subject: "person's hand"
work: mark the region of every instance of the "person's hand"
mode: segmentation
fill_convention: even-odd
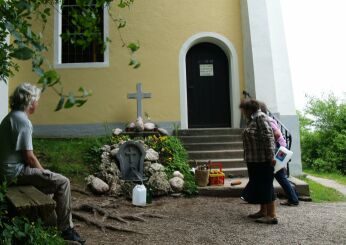
[[[276,165],[276,161],[273,157],[271,160],[271,165],[274,166]]]

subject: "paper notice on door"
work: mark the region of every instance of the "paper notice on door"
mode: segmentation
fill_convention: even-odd
[[[214,76],[213,68],[213,64],[201,64],[199,65],[200,71],[200,76]]]

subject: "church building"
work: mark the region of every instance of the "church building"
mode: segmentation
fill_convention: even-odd
[[[136,120],[136,100],[128,98],[128,94],[136,92],[136,83],[141,83],[143,93],[150,93],[150,98],[142,98],[143,112],[161,127],[171,131],[178,126],[182,129],[199,128],[240,128],[242,119],[238,104],[244,96],[244,91],[253,97],[266,103],[270,111],[282,122],[292,135],[292,149],[294,156],[292,160],[291,173],[298,176],[302,172],[300,155],[299,124],[295,109],[281,10],[280,0],[137,0],[129,10],[124,9],[122,13],[127,22],[122,35],[127,41],[139,41],[140,48],[136,55],[142,65],[136,70],[128,65],[130,56],[127,49],[122,47],[117,28],[109,16],[107,9],[103,9],[102,36],[111,40],[104,53],[97,52],[101,47],[94,45],[85,51],[63,41],[60,35],[68,26],[69,19],[64,17],[73,6],[73,0],[67,0],[63,6],[59,6],[47,25],[44,36],[49,48],[47,58],[60,75],[66,91],[77,91],[81,85],[94,93],[81,108],[64,109],[55,113],[58,97],[49,89],[42,94],[38,109],[31,119],[34,126],[34,135],[41,137],[72,137],[91,135],[101,135],[116,127],[124,128],[124,124]],[[34,83],[39,79],[32,71],[30,62],[20,62],[20,71],[6,83],[0,82],[0,119],[8,113],[8,97],[16,86],[25,81]]]

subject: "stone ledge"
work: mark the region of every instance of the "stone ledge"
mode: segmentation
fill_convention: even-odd
[[[223,186],[214,186],[198,187],[199,194],[202,195],[207,196],[230,197],[240,197],[241,192],[244,188],[248,182],[248,178],[225,178],[225,182]],[[301,180],[294,177],[290,177],[289,179],[295,187],[299,194],[305,196],[309,196],[309,187],[307,183]],[[274,186],[275,192],[280,194],[284,194],[283,190],[279,184],[275,179],[274,181]],[[240,185],[232,186],[230,184],[232,180],[241,180],[242,183]]]

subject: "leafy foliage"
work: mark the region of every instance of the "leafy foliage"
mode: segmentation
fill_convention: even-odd
[[[55,4],[61,4],[64,0],[0,0],[0,57],[1,61],[0,66],[0,78],[4,81],[15,73],[19,71],[19,66],[17,62],[21,60],[32,60],[32,71],[36,73],[39,77],[38,82],[44,90],[47,88],[51,88],[59,98],[55,111],[71,108],[75,106],[79,107],[84,105],[92,92],[82,87],[76,92],[69,91],[65,93],[59,74],[54,70],[44,54],[48,49],[43,40],[44,31],[49,17],[51,16],[51,10],[55,8]],[[107,42],[111,41],[108,37],[104,40],[101,36],[94,33],[100,33],[99,27],[100,19],[100,9],[107,8],[112,20],[116,25],[116,29],[119,33],[123,46],[129,50],[131,56],[129,65],[137,69],[140,65],[135,56],[135,53],[140,47],[138,42],[126,42],[121,34],[121,29],[126,27],[126,21],[122,18],[111,12],[111,3],[115,2],[118,9],[129,8],[134,2],[134,0],[93,0],[96,6],[90,4],[90,0],[76,0],[76,7],[71,10],[71,22],[73,30],[67,32],[61,35],[63,39],[82,47],[87,47],[95,41],[102,44],[104,52]],[[39,31],[33,27],[33,23],[40,23]],[[44,64],[49,68],[46,72],[43,68]],[[84,34],[82,35],[75,35],[76,32]],[[12,42],[7,42],[10,36]]]
[[[150,136],[145,139],[145,143],[159,153],[160,157],[160,161],[165,167],[166,173],[170,179],[174,171],[180,171],[184,176],[184,182],[185,180],[184,189],[185,193],[190,195],[197,194],[197,187],[195,183],[194,177],[191,171],[190,172],[190,167],[188,163],[187,152],[178,138],[173,136],[162,136],[158,137],[154,136]]]
[[[306,167],[325,172],[330,172],[337,171],[346,174],[346,106],[345,102],[339,102],[335,96],[331,94],[325,99],[310,97],[307,107],[304,109],[304,113],[299,113],[302,150],[302,159]]]
[[[53,228],[48,228],[44,227],[42,221],[38,220],[34,222],[31,222],[27,219],[23,217],[19,217],[9,218],[7,211],[7,202],[5,198],[7,190],[6,182],[0,183],[0,244],[8,245],[17,244],[40,245],[61,245],[65,244],[64,240],[58,236],[57,230]]]

